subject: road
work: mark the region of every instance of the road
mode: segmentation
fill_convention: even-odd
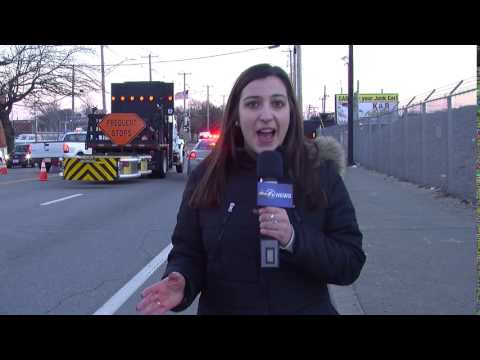
[[[71,182],[65,181],[55,173],[50,173],[48,181],[38,182],[38,169],[17,168],[0,178],[0,314],[93,314],[101,310],[120,315],[136,315],[135,306],[140,299],[139,292],[159,279],[165,268],[164,263],[138,284],[131,284],[143,272],[152,272],[147,266],[156,260],[169,244],[186,179],[186,174],[169,173],[165,179],[139,179],[110,184]],[[451,198],[436,197],[431,191],[360,168],[349,168],[345,177],[364,237],[364,248],[367,254],[367,262],[357,282],[352,287],[331,287],[335,305],[342,314],[470,314],[474,312],[475,272],[475,234],[474,209]],[[197,306],[195,302],[181,314],[195,314]]]
[[[66,182],[57,174],[51,173],[47,182],[37,181],[38,169],[9,169],[9,174],[0,178],[1,219],[0,242],[0,314],[93,314],[118,290],[131,280],[143,267],[169,244],[186,179],[185,174],[169,173],[166,179],[139,179],[113,184]],[[139,298],[137,293],[117,313],[135,313],[134,307]],[[163,272],[162,266],[148,281],[155,281]],[[45,205],[41,205],[58,199],[75,196],[66,200]]]

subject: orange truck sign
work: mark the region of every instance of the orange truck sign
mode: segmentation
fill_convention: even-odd
[[[112,142],[118,145],[124,145],[128,144],[143,131],[146,125],[143,119],[134,113],[112,113],[107,115],[106,115],[98,125],[101,130],[110,138]]]

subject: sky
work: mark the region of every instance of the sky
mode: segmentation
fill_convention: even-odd
[[[104,49],[104,61],[105,65],[122,64],[114,67],[106,66],[106,94],[107,112],[110,112],[110,84],[116,82],[149,80],[148,53],[152,54],[152,80],[157,81],[174,82],[175,92],[182,91],[184,86],[182,72],[189,73],[186,77],[186,87],[189,91],[189,96],[195,100],[207,101],[207,84],[209,88],[209,99],[215,105],[220,106],[227,101],[228,95],[237,77],[248,67],[260,63],[268,63],[279,66],[289,73],[289,52],[294,46],[284,45],[271,49],[266,49],[270,44],[264,45],[107,45]],[[400,104],[406,104],[414,95],[419,99],[425,98],[434,88],[445,91],[453,88],[460,80],[464,80],[463,88],[476,88],[476,45],[355,45],[354,50],[354,86],[356,90],[358,80],[360,93],[398,93]],[[343,57],[348,56],[348,45],[302,45],[302,93],[304,114],[310,105],[320,110],[326,85],[326,112],[334,112],[334,94],[348,93],[348,68]],[[88,97],[98,108],[102,108],[101,92],[89,94],[75,101],[77,112]],[[97,50],[97,55],[77,59],[78,63],[100,64],[100,46],[90,46]],[[202,57],[259,48],[263,49],[210,58],[184,61],[169,61]],[[15,107],[12,118],[29,118],[28,114],[20,107]],[[71,109],[71,98],[62,101],[62,107]],[[174,106],[183,106],[183,100],[177,100]],[[144,65],[126,65],[140,63]],[[101,79],[99,71],[97,79]]]

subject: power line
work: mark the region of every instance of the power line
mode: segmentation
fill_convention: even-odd
[[[269,49],[268,45],[265,47],[261,47],[242,50],[226,53],[191,58],[180,59],[166,60],[152,61],[151,64],[170,63],[188,61],[206,59],[217,57],[232,55],[242,53],[261,50]],[[114,64],[108,64],[104,65],[105,67],[114,66],[132,66],[149,65],[149,63],[143,62],[139,63],[121,64],[122,65]],[[101,66],[101,64],[77,64],[74,66],[83,66],[87,67],[92,66]]]
[[[109,46],[105,45],[104,44],[104,48],[105,48],[111,52],[113,54],[118,57],[123,58],[125,57],[120,55]]]

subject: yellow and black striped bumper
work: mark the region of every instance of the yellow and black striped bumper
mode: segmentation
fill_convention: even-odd
[[[80,158],[68,158],[64,159],[64,167],[63,176],[65,180],[88,181],[113,181],[118,180],[119,176],[118,177],[117,163],[118,159],[105,157]]]

